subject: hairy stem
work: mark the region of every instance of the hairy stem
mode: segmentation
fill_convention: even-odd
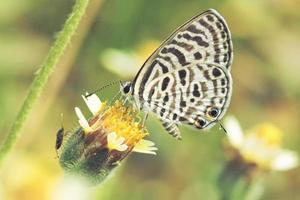
[[[64,25],[62,30],[57,36],[56,40],[50,50],[33,81],[29,90],[29,92],[9,132],[1,147],[0,152],[0,166],[8,154],[16,143],[20,135],[20,132],[32,108],[34,103],[38,98],[47,82],[49,77],[54,70],[76,30],[80,21],[84,14],[88,4],[90,0],[77,0],[73,8],[72,12],[69,16]]]

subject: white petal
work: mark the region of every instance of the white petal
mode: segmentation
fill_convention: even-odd
[[[110,143],[116,140],[117,136],[115,132],[112,132],[108,134],[107,137],[107,142]]]
[[[121,144],[123,145],[119,145],[116,150],[120,151],[124,151],[127,150],[128,146],[125,144]]]
[[[295,152],[288,150],[283,150],[281,151],[280,151],[274,160],[271,164],[271,168],[274,170],[278,170],[282,171],[291,169],[299,165],[299,159],[296,153],[297,152]]]
[[[155,145],[155,143],[149,140],[143,140],[145,139],[142,140],[138,143],[142,143],[147,146],[150,147]]]
[[[224,125],[227,132],[227,134],[230,144],[237,148],[241,147],[244,141],[244,136],[241,128],[236,118],[232,116],[230,116],[225,119]]]
[[[87,97],[86,98],[83,94],[82,97],[87,105],[89,109],[93,114],[94,115],[96,115],[100,110],[102,106],[101,100],[99,98],[96,94],[93,94],[91,95]]]
[[[118,135],[114,132],[112,132],[107,135],[107,144],[108,148],[112,150],[114,149],[120,151],[124,151],[129,147],[125,144],[122,143],[126,140],[125,139],[124,137],[118,137]]]
[[[123,137],[119,137],[119,138],[115,140],[115,143],[119,145],[121,145],[125,140],[125,138]]]
[[[144,150],[136,148],[135,147],[132,151],[134,152],[148,154],[156,155],[156,152],[151,150]]]
[[[156,150],[158,150],[158,148],[153,145],[155,145],[152,141],[146,140],[142,140],[136,144],[132,151],[134,152],[143,153],[156,155],[155,149]]]
[[[75,112],[79,120],[78,121],[80,125],[85,131],[85,132],[89,132],[92,131],[92,128],[90,127],[88,122],[84,116],[81,111],[78,107],[75,107]]]

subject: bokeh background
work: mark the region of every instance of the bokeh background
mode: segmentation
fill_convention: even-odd
[[[300,23],[299,0],[228,0],[224,1],[210,0],[106,0],[91,0],[91,3],[77,33],[26,123],[19,142],[0,171],[0,199],[18,200],[54,199],[55,193],[75,190],[71,183],[64,183],[63,172],[58,163],[54,147],[56,133],[62,122],[65,128],[70,130],[78,125],[74,110],[75,105],[87,110],[80,96],[86,91],[91,91],[115,80],[131,80],[143,62],[159,44],[165,38],[178,26],[196,14],[210,8],[217,9],[228,22],[233,37],[234,49],[234,59],[232,70],[234,89],[232,101],[228,112],[237,117],[244,128],[250,127],[263,122],[269,122],[280,128],[284,134],[284,146],[300,153],[300,55]],[[228,158],[224,152],[223,143],[226,138],[225,134],[216,127],[207,132],[203,132],[183,127],[183,141],[179,142],[171,138],[162,128],[156,119],[152,115],[147,123],[151,138],[159,148],[158,155],[152,156],[132,154],[110,180],[91,191],[91,199],[106,199],[111,200],[134,199],[177,199],[181,200],[198,199],[218,199],[216,181]],[[0,142],[4,139],[21,105],[36,71],[43,60],[68,14],[71,10],[74,0],[0,0],[0,7]],[[287,172],[273,173],[269,174],[263,199],[298,199],[300,195],[300,172],[297,168]],[[109,101],[120,89],[116,85],[101,91],[101,99]]]

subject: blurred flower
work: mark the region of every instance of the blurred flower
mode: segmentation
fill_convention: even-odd
[[[231,145],[246,163],[253,164],[261,169],[266,170],[288,170],[297,166],[299,161],[296,152],[282,148],[282,135],[281,131],[272,124],[268,123],[261,124],[244,134],[237,120],[233,117],[228,117],[225,122],[225,127],[228,133],[227,135]]]
[[[1,172],[0,194],[0,200],[14,199],[31,200],[35,200],[48,199],[51,189],[55,184],[60,175],[53,167],[49,162],[49,157],[30,153],[19,150],[11,156],[9,164],[4,166]],[[1,194],[2,189],[4,194]]]
[[[262,196],[264,189],[263,183],[265,172],[280,170],[287,170],[298,166],[298,157],[296,153],[290,150],[284,149],[282,147],[282,134],[280,130],[270,123],[263,123],[248,131],[244,134],[237,120],[233,117],[227,117],[224,124],[227,131],[227,135],[229,140],[229,149],[233,156],[230,159],[225,165],[219,177],[218,182],[219,189],[222,199],[258,199]]]
[[[127,51],[114,49],[108,49],[103,52],[100,57],[101,62],[105,68],[118,75],[124,78],[130,78],[134,76],[146,60],[155,50],[159,45],[159,42],[155,40],[150,40],[138,46],[135,50],[131,51]]]
[[[89,120],[85,118],[81,111],[78,107],[75,107],[75,111],[79,119],[80,128],[79,128],[67,138],[63,145],[60,157],[60,163],[63,168],[68,171],[77,173],[90,178],[94,183],[98,183],[105,179],[116,166],[127,156],[133,151],[141,153],[154,154],[157,149],[153,142],[143,139],[149,134],[144,127],[136,121],[137,117],[137,113],[133,111],[130,107],[126,107],[122,102],[117,101],[111,106],[101,102],[99,98],[94,94],[88,97],[82,96],[93,116]]]
[[[51,200],[81,200],[92,199],[91,195],[92,193],[91,189],[87,183],[83,180],[77,177],[70,176],[66,176],[62,179],[57,181],[53,188],[52,189],[50,196],[49,194]]]

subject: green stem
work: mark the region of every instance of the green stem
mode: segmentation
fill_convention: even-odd
[[[59,33],[55,42],[49,51],[49,52],[37,74],[32,83],[28,94],[14,122],[4,142],[1,147],[0,152],[0,167],[6,157],[16,143],[20,135],[20,132],[32,108],[34,103],[40,95],[49,78],[63,54],[65,50],[76,30],[78,26],[80,21],[84,14],[88,4],[90,0],[77,0],[73,8],[72,12],[69,16],[64,25],[62,30]]]

